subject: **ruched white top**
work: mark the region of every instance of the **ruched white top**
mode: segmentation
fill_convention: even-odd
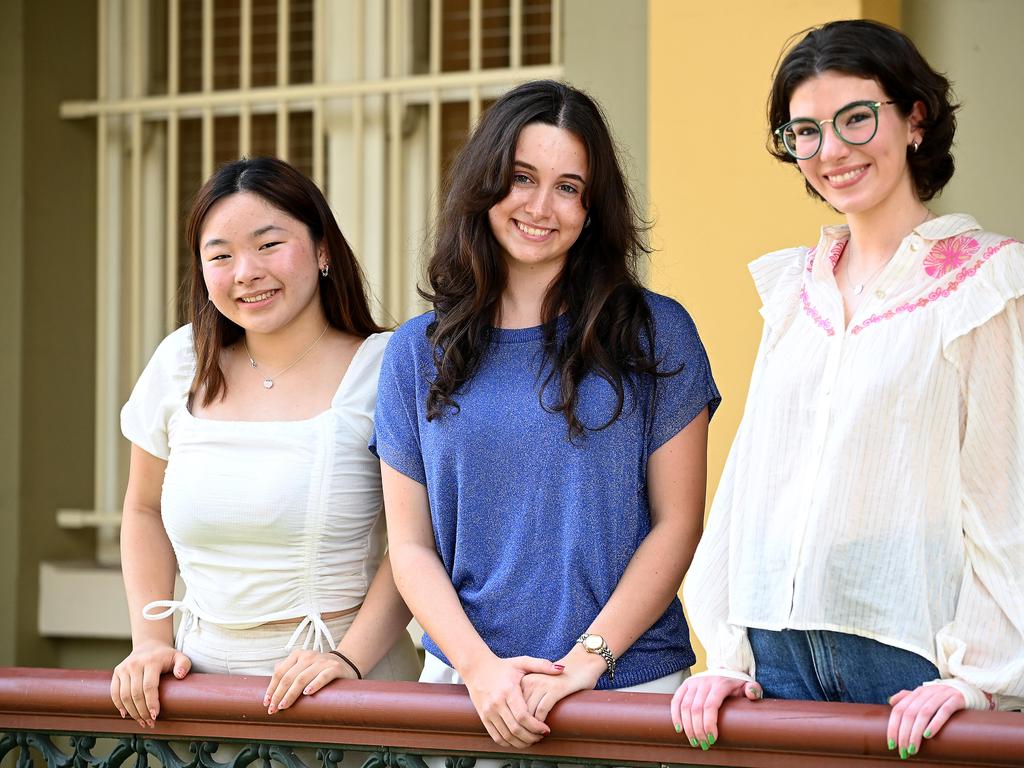
[[[364,341],[355,354],[327,411],[306,420],[280,422],[222,421],[193,417],[185,405],[196,367],[190,325],[171,333],[158,347],[121,412],[121,429],[126,438],[147,452],[167,461],[160,510],[187,591],[183,601],[156,601],[143,608],[145,617],[156,620],[182,610],[178,645],[193,617],[238,630],[286,618],[304,617],[287,646],[292,648],[304,634],[303,646],[330,650],[336,643],[320,614],[356,608],[363,600],[384,553],[384,521],[379,462],[366,446],[372,432],[381,357],[391,333],[375,334]]]

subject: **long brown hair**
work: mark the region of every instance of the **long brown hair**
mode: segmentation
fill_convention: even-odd
[[[327,277],[319,278],[318,293],[322,309],[329,324],[338,330],[364,337],[384,330],[374,322],[367,300],[363,274],[322,193],[312,181],[288,163],[271,157],[241,159],[221,166],[198,191],[187,218],[186,241],[192,253],[188,275],[185,281],[187,313],[192,323],[192,334],[196,360],[196,372],[189,392],[189,404],[200,391],[204,407],[226,394],[226,382],[219,362],[220,350],[238,341],[244,333],[242,328],[221,314],[210,300],[203,274],[200,256],[200,238],[207,214],[218,201],[240,192],[248,192],[263,198],[266,202],[305,224],[315,245],[324,247],[329,268]]]
[[[629,374],[660,376],[654,356],[654,325],[637,273],[638,260],[649,253],[645,226],[637,214],[635,201],[625,181],[607,125],[598,106],[584,92],[555,81],[532,81],[507,92],[488,109],[447,175],[433,253],[427,268],[428,287],[419,291],[435,308],[435,318],[427,328],[437,371],[427,395],[427,419],[440,418],[446,410],[458,411],[457,392],[475,373],[490,341],[508,275],[505,260],[488,222],[488,210],[510,193],[518,135],[528,124],[541,123],[565,129],[578,138],[587,150],[589,177],[582,199],[590,220],[569,250],[561,273],[548,289],[542,307],[544,350],[550,370],[537,396],[544,408],[565,414],[570,438],[582,435],[585,429],[602,429],[617,420],[625,404],[624,389]],[[582,425],[576,413],[580,382],[591,372],[606,380],[616,392],[617,406],[611,419],[602,426]],[[557,382],[559,393],[553,404],[541,395],[550,383]],[[568,325],[563,335],[558,328],[557,317],[564,308]]]

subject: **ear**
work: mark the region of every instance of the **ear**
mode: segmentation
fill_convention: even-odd
[[[326,248],[322,245],[317,245],[317,257],[318,269],[323,270],[329,263]]]
[[[924,139],[924,131],[920,126],[927,116],[927,110],[923,102],[919,100],[914,102],[912,109],[907,119],[908,123],[908,143],[915,142],[921,143]]]

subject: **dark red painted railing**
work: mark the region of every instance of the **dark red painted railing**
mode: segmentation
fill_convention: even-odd
[[[404,753],[470,753],[481,757],[496,756],[498,748],[486,735],[463,686],[386,682],[339,682],[271,717],[261,705],[267,678],[194,674],[184,681],[165,677],[161,684],[162,711],[155,728],[142,730],[132,719],[121,719],[109,700],[110,672],[0,667],[0,735],[33,732],[128,735],[179,741],[238,740],[249,743],[279,742],[297,745],[362,745]],[[899,759],[884,746],[888,708],[880,706],[771,701],[729,701],[720,715],[720,742],[706,753],[692,748],[673,729],[668,716],[668,695],[594,691],[577,694],[559,704],[547,719],[553,732],[538,745],[515,756],[536,761],[561,758],[568,762],[614,761],[618,764],[641,763],[735,766],[860,766]],[[961,712],[909,762],[919,766],[1024,766],[1024,714]]]

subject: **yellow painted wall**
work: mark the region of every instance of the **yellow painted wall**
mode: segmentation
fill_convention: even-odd
[[[773,68],[786,41],[797,32],[829,20],[869,16],[893,24],[900,23],[899,0],[790,0],[708,3],[695,0],[649,0],[649,83],[648,168],[650,214],[655,222],[651,288],[680,299],[695,317],[724,399],[711,427],[709,454],[709,496],[711,500],[742,411],[761,328],[758,299],[745,265],[760,254],[784,247],[816,242],[820,225],[840,220],[837,214],[807,196],[797,169],[777,163],[766,151],[765,109]]]

